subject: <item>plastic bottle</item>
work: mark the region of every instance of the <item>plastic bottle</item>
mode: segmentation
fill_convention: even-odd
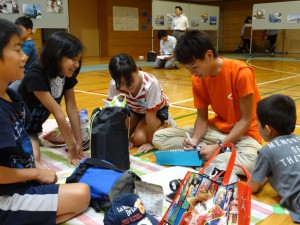
[[[83,151],[86,151],[90,149],[90,127],[88,119],[88,111],[85,109],[83,109],[79,111],[79,114],[81,126],[82,142],[82,147]]]

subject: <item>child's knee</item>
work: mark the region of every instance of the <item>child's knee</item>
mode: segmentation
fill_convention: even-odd
[[[88,185],[84,183],[77,183],[74,191],[76,191],[75,194],[77,199],[81,202],[82,206],[84,209],[88,207],[90,200],[91,196],[90,189]]]
[[[80,191],[79,191],[83,196],[81,197],[90,198],[91,193],[90,192],[90,188],[87,184],[83,183],[79,183],[80,187]]]
[[[135,131],[131,139],[134,144],[135,145],[139,146],[143,144],[147,143],[146,133],[145,135],[143,132],[139,131]]]

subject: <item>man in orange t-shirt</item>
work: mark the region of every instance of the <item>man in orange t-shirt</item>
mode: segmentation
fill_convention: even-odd
[[[244,62],[236,60],[218,57],[210,38],[205,32],[199,31],[189,31],[178,41],[174,52],[178,61],[183,64],[192,73],[192,87],[194,99],[194,104],[197,111],[197,116],[194,126],[169,128],[164,129],[157,131],[154,135],[152,143],[159,149],[176,149],[180,148],[189,149],[193,149],[196,145],[200,150],[200,154],[203,160],[208,160],[212,155],[224,142],[233,142],[237,151],[237,155],[235,163],[243,165],[251,173],[254,167],[257,156],[257,150],[261,148],[261,138],[258,132],[258,127],[256,119],[256,104],[261,98],[256,82],[254,70]],[[231,152],[222,152],[214,159],[213,163],[227,163],[230,157]],[[214,117],[209,119],[208,113],[209,105],[215,113]],[[243,174],[242,170],[236,169],[237,174]],[[191,138],[186,138],[186,131],[190,134]]]

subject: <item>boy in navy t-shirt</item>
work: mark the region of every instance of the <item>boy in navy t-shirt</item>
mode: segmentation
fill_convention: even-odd
[[[20,37],[21,30],[14,24],[4,19],[0,18],[0,125],[0,214],[0,224],[10,225],[21,224],[36,224],[51,225],[63,222],[71,218],[80,213],[88,207],[90,196],[90,191],[88,185],[77,183],[60,185],[56,184],[57,178],[55,171],[43,168],[36,168],[31,141],[25,129],[25,125],[30,121],[31,117],[27,108],[17,91],[7,87],[11,79],[18,80],[23,78],[26,57],[21,48]]]

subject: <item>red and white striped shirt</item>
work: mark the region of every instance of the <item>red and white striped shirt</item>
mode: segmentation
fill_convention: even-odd
[[[112,100],[113,97],[121,93],[126,95],[126,102],[129,107],[136,113],[145,114],[147,110],[154,110],[156,111],[169,104],[167,96],[163,92],[163,90],[159,82],[153,74],[147,73],[143,71],[139,71],[142,75],[143,82],[139,91],[137,95],[134,97],[128,92],[121,89],[119,92],[116,88],[115,82],[113,79],[111,80],[108,95],[108,100]]]

